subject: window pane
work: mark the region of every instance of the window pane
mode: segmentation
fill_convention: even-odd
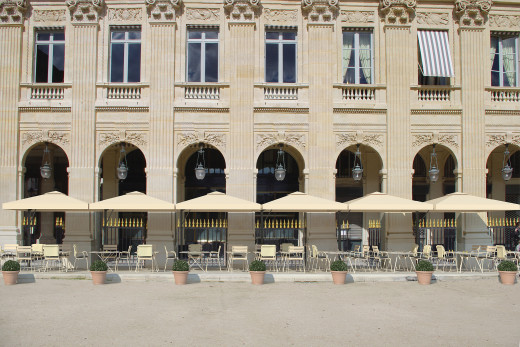
[[[49,52],[49,45],[37,45],[36,50],[37,50],[36,55],[35,78],[35,82],[44,83],[48,83],[48,74]]]
[[[188,33],[188,39],[201,39],[202,37],[202,32],[200,31],[194,31],[190,30]]]
[[[205,33],[206,39],[218,39],[218,32],[216,31],[208,31]]]
[[[63,33],[54,33],[53,36],[54,41],[64,41],[65,39],[65,34]]]
[[[292,44],[284,44],[283,47],[283,83],[296,83],[296,45]]]
[[[205,69],[205,82],[218,82],[218,43],[207,43],[206,46]]]
[[[279,36],[279,33],[277,32],[266,32],[266,39],[271,39],[278,40]]]
[[[201,43],[188,43],[188,67],[187,71],[188,75],[187,77],[189,82],[201,82]]]
[[[141,32],[139,31],[132,31],[128,32],[128,39],[133,40],[140,40],[141,38]]]
[[[348,67],[347,72],[344,78],[344,83],[351,84],[355,84],[355,69],[353,68],[349,68]]]
[[[115,40],[124,40],[125,36],[125,33],[123,32],[112,32],[112,39]]]
[[[278,77],[278,44],[266,44],[266,64],[265,68],[266,82],[279,82]]]
[[[285,40],[295,40],[296,38],[296,33],[294,32],[282,32],[282,38]]]
[[[112,47],[111,52],[111,77],[110,82],[123,82],[124,74],[124,44],[114,44],[114,43],[110,46]]]
[[[50,39],[50,33],[37,33],[37,40],[40,41],[49,41]]]
[[[128,67],[127,82],[140,82],[140,76],[141,54],[141,44],[128,44]]]
[[[500,86],[500,81],[499,72],[497,71],[492,71],[491,76],[491,85],[494,86]]]
[[[64,61],[65,45],[61,44],[55,44],[53,47],[53,65],[52,78],[52,82],[59,83],[64,81]]]

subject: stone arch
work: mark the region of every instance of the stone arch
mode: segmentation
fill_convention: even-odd
[[[306,161],[304,156],[300,150],[292,145],[287,143],[281,142],[276,142],[265,146],[260,149],[255,155],[255,169],[259,158],[261,154],[267,150],[274,149],[278,149],[280,144],[283,145],[283,150],[289,154],[295,159],[297,164],[298,164],[298,168],[301,174],[306,168],[306,164],[305,166]]]
[[[117,139],[105,142],[103,147],[98,149],[97,153],[96,158],[97,167],[100,167],[101,161],[103,157],[107,150],[115,145],[119,144],[124,143],[131,145],[133,149],[132,150],[138,149],[143,155],[145,159],[145,166],[147,166],[148,160],[148,152],[144,149],[144,145],[142,142],[131,139]]]

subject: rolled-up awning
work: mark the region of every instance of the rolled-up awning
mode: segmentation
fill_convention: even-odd
[[[449,46],[448,35],[446,31],[436,31],[418,30],[418,38],[421,56],[421,63],[422,71],[424,76],[447,77],[454,77],[453,66]]]

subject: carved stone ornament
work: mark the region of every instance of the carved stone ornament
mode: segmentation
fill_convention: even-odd
[[[27,148],[37,143],[42,142],[47,142],[55,144],[65,148],[68,148],[70,145],[70,133],[68,132],[48,130],[49,131],[31,131],[22,133],[21,139],[23,148]]]
[[[423,12],[419,12],[415,15],[417,15],[417,23],[421,25],[437,26],[441,26],[448,25],[449,21],[449,17],[448,13],[443,13]]]
[[[262,149],[278,143],[283,143],[297,148],[304,149],[306,148],[306,142],[307,142],[305,134],[287,133],[282,131],[275,134],[258,134],[256,141],[257,149]]]
[[[487,147],[497,147],[503,144],[506,144],[507,142],[507,135],[505,134],[490,134],[492,135],[487,135],[486,144]]]
[[[380,150],[383,148],[384,138],[382,134],[366,134],[362,132],[352,133],[342,133],[336,135],[336,148],[344,148],[356,144],[361,144],[373,147],[374,148]]]
[[[67,4],[71,13],[71,19],[73,23],[98,23],[99,15],[102,11],[104,6],[103,0],[67,0]]]
[[[27,5],[25,0],[0,0],[0,24],[22,24],[24,19],[25,14],[27,9]]]
[[[482,26],[486,22],[488,14],[491,8],[492,4],[492,0],[455,0],[455,14],[459,21],[461,26]]]
[[[105,147],[111,144],[121,142],[127,142],[139,147],[146,146],[148,142],[147,139],[147,134],[143,132],[127,131],[115,131],[111,132],[102,132],[98,133],[98,147]]]
[[[192,21],[197,21],[195,20],[210,22],[215,22],[220,20],[220,10],[218,9],[193,8],[192,8],[186,8],[186,19]]]
[[[178,134],[177,139],[177,144],[180,146],[186,146],[199,143],[201,142],[209,144],[223,151],[227,150],[226,149],[226,135],[223,133],[196,132],[195,132],[191,132],[187,133],[182,133]]]
[[[182,3],[181,0],[145,0],[146,5],[148,10],[149,20],[151,22],[175,22],[178,10],[179,10]]]
[[[253,22],[260,9],[260,0],[224,0],[224,8],[230,21],[241,22]]]
[[[404,25],[408,24],[412,22],[415,16],[416,4],[416,0],[380,0],[380,12],[386,24],[391,24]]]
[[[141,8],[110,8],[108,11],[108,19],[113,22],[136,22],[141,21],[142,17],[142,12]]]
[[[302,10],[303,14],[307,16],[308,21],[311,23],[332,23],[337,17],[339,11],[338,6],[338,0],[302,0]]]
[[[342,22],[351,23],[371,23],[375,22],[375,16],[373,11],[341,11],[340,15],[341,19]]]
[[[490,27],[498,28],[519,29],[520,27],[520,16],[506,15],[490,15],[489,18]]]
[[[414,139],[412,143],[412,147],[418,147],[426,145],[430,145],[434,143],[444,145],[448,147],[455,148],[459,148],[458,136],[453,134],[416,134],[418,135],[413,135]]]
[[[47,22],[52,21],[56,22],[65,21],[66,19],[66,10],[33,10],[32,17],[32,19],[36,22]]]
[[[296,10],[271,9],[266,8],[263,12],[265,18],[268,23],[296,23],[298,15],[298,11]]]

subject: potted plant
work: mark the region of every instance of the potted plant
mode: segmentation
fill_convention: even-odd
[[[91,274],[93,282],[94,285],[103,284],[105,283],[108,267],[106,263],[101,260],[97,260],[91,264],[90,269]]]
[[[259,285],[263,284],[264,282],[264,276],[266,272],[266,266],[264,262],[260,260],[256,260],[250,263],[249,269],[252,282],[252,284]]]
[[[172,271],[174,276],[175,284],[178,285],[182,285],[186,284],[189,271],[189,265],[186,261],[182,260],[175,260],[173,264]]]
[[[426,285],[431,283],[432,276],[434,269],[432,263],[426,260],[420,260],[416,266],[416,271],[417,279],[419,284]]]
[[[342,260],[337,260],[333,262],[332,262],[330,266],[333,282],[335,284],[344,284],[346,279],[348,268],[347,264]]]
[[[513,262],[508,260],[504,260],[498,264],[497,269],[499,273],[501,283],[511,285],[515,283],[515,279],[518,269],[517,265]]]
[[[20,271],[20,264],[16,261],[12,260],[8,260],[3,264],[2,268],[2,272],[5,285],[13,285],[17,283],[18,274]]]

